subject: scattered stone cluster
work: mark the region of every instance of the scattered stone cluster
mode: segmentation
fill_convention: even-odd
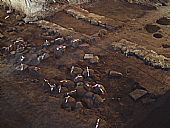
[[[53,94],[55,94],[64,93],[61,105],[61,107],[67,110],[72,110],[84,108],[92,108],[99,107],[104,101],[104,99],[103,98],[106,92],[106,91],[103,85],[99,83],[95,82],[95,72],[92,68],[91,70],[88,66],[86,69],[79,68],[81,67],[72,66],[70,70],[70,73],[71,79],[63,80],[57,82],[54,80],[48,80],[44,79],[44,89]]]
[[[80,8],[71,8],[69,9],[65,9],[66,13],[69,13],[67,14],[71,15],[77,19],[80,19],[90,23],[90,24],[102,27],[112,31],[114,31],[119,27],[121,26],[117,25],[115,25],[118,24],[119,21],[115,22],[117,23],[115,24],[113,26],[114,21],[111,19],[107,18],[103,16],[98,15],[93,13],[89,13],[87,10]]]
[[[119,50],[127,56],[129,55],[136,56],[138,58],[139,58],[145,62],[145,63],[157,68],[168,69],[169,71],[170,67],[170,58],[168,58],[162,55],[157,54],[155,51],[146,49],[146,48],[142,46],[132,42],[125,40],[127,39],[123,39],[118,42],[113,43],[112,46],[114,50]]]

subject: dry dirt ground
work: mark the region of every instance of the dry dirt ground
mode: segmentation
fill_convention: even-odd
[[[109,31],[104,37],[98,37],[96,41],[88,43],[87,48],[74,48],[68,47],[62,57],[57,59],[52,56],[37,65],[41,70],[41,75],[37,77],[26,73],[14,73],[14,67],[16,66],[7,61],[6,56],[1,54],[0,71],[0,128],[95,128],[97,119],[100,119],[99,128],[169,128],[168,121],[170,113],[169,109],[170,103],[170,97],[168,92],[170,85],[170,72],[155,68],[144,64],[144,62],[134,57],[127,57],[121,53],[113,51],[111,47],[112,42],[124,39],[134,42],[165,56],[170,58],[170,48],[164,48],[162,44],[170,44],[170,36],[169,25],[161,25],[156,23],[157,20],[163,16],[168,17],[170,12],[170,6],[161,7],[157,10],[152,10],[144,6],[132,5],[126,3],[116,2],[113,0],[102,0],[89,4],[80,5],[81,7],[91,12],[111,18],[122,22],[123,24],[119,29],[114,32]],[[45,91],[42,86],[43,84],[43,78],[53,78],[57,81],[64,79],[70,79],[69,71],[71,66],[75,65],[84,69],[88,66],[96,72],[98,76],[97,81],[103,84],[106,90],[105,100],[103,104],[96,108],[88,109],[86,106],[79,110],[69,111],[61,108],[63,93],[55,95]],[[0,31],[4,36],[0,41],[0,47],[9,46],[16,38],[21,37],[26,41],[38,46],[42,45],[45,41],[54,39],[54,37],[48,37],[42,36],[44,30],[35,24],[24,24],[20,21],[16,20],[16,15],[20,15],[17,11],[8,15],[1,5],[0,12],[0,23],[5,24],[0,27]],[[95,36],[102,28],[74,18],[62,11],[51,17],[47,17],[45,20],[58,24],[73,31],[73,29],[80,34],[84,34],[88,36]],[[155,102],[143,103],[141,99],[134,101],[129,95],[129,93],[138,88],[146,89],[149,93],[143,99],[153,98]],[[145,24],[155,24],[162,28],[158,31],[164,36],[161,38],[157,38],[153,37],[153,33],[148,33],[145,28]],[[99,57],[99,63],[95,64],[91,64],[87,61],[82,59],[85,53],[92,53]],[[116,71],[123,73],[123,77],[118,79],[109,79],[107,73],[110,69]],[[16,30],[11,30],[14,26]],[[4,18],[9,15],[9,18]]]

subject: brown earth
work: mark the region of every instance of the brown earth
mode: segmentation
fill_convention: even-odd
[[[107,35],[90,43],[88,48],[67,48],[65,53],[60,59],[56,59],[52,56],[37,66],[41,68],[42,75],[39,77],[31,76],[27,74],[21,74],[17,75],[13,73],[14,66],[7,62],[3,55],[1,56],[0,69],[0,127],[5,128],[78,128],[94,128],[98,118],[100,118],[99,128],[140,128],[169,128],[167,119],[169,119],[169,94],[164,94],[169,90],[170,84],[170,72],[159,69],[156,69],[148,65],[146,65],[139,59],[132,57],[127,57],[122,54],[111,49],[111,44],[113,41],[117,41],[123,38],[144,46],[168,57],[170,57],[170,48],[162,48],[162,44],[169,44],[169,26],[159,25],[161,28],[160,32],[164,37],[160,39],[154,38],[151,33],[148,33],[144,28],[146,24],[156,24],[156,20],[164,16],[168,16],[170,11],[169,6],[165,7],[161,7],[157,10],[151,10],[147,8],[136,5],[126,4],[119,2],[115,2],[112,0],[107,0],[103,1],[99,1],[92,4],[86,4],[81,6],[91,12],[124,22],[124,25],[114,33],[109,31]],[[61,100],[64,93],[59,94],[55,96],[45,92],[42,87],[44,76],[51,78],[55,77],[58,80],[71,78],[68,72],[72,65],[75,65],[85,69],[88,66],[94,70],[99,76],[98,82],[102,83],[106,89],[105,102],[98,108],[89,109],[83,108],[82,110],[68,111],[61,108]],[[11,45],[12,41],[19,37],[23,37],[27,41],[39,46],[47,39],[42,36],[43,29],[34,24],[29,24],[17,25],[16,16],[18,12],[10,14],[8,19],[3,19],[8,15],[1,6],[0,13],[0,22],[4,22],[4,27],[0,27],[0,31],[5,37],[0,40],[0,47]],[[48,17],[46,20],[53,22],[67,28],[73,28],[77,33],[95,36],[98,31],[102,29],[101,27],[91,25],[84,21],[78,20],[61,11],[52,17]],[[137,88],[144,88],[148,90],[150,94],[143,98],[152,97],[157,101],[147,104],[143,104],[141,100],[135,101],[128,94]],[[84,53],[92,53],[99,56],[100,60],[98,64],[91,64],[83,59]],[[109,79],[107,76],[107,71],[114,70],[123,73],[123,77],[120,79]],[[18,31],[12,32],[7,32],[12,27],[16,27]]]

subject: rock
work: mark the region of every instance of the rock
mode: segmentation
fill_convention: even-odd
[[[107,93],[106,92],[106,91],[103,85],[99,84],[97,84],[93,86],[93,91],[94,93],[99,95]]]
[[[92,99],[93,98],[95,94],[92,92],[88,92],[83,96],[86,98],[91,98]]]
[[[71,75],[76,76],[79,74],[82,74],[83,70],[81,68],[72,66],[71,69]]]
[[[61,104],[62,108],[63,108],[67,110],[73,110],[76,106],[76,101],[73,97],[67,96],[66,98],[65,96],[62,102],[62,106]]]
[[[22,19],[24,20],[23,21],[26,23],[30,23],[34,21],[37,21],[39,19],[36,17],[26,17]]]
[[[80,43],[81,43],[81,40],[79,39],[73,39],[71,42],[71,47],[76,48],[78,48]]]
[[[28,69],[28,65],[24,64],[21,64],[15,68],[17,72],[18,71],[21,72],[29,70]]]
[[[64,42],[65,41],[64,38],[57,38],[54,40],[55,44],[60,45],[62,45]]]
[[[111,78],[120,78],[124,75],[122,73],[115,71],[111,70],[111,72],[110,70],[108,76]]]
[[[146,90],[138,89],[135,90],[129,94],[135,101],[139,99],[148,93]]]
[[[1,39],[5,37],[1,32],[0,35],[0,39]]]
[[[82,97],[80,98],[84,97],[84,96],[87,92],[83,86],[80,86],[76,87],[76,95],[78,98]]]
[[[89,60],[91,64],[95,64],[99,63],[99,57],[97,56],[95,56]]]
[[[103,98],[98,95],[96,93],[93,98],[93,101],[94,107],[99,107],[101,104],[102,103],[105,101],[102,99]]]
[[[90,98],[83,98],[82,101],[86,108],[87,107],[89,109],[93,108],[94,107],[93,102],[94,101]]]
[[[84,70],[83,73],[82,73],[85,78],[94,76],[94,70],[92,69],[86,69],[88,70]]]
[[[84,79],[82,75],[79,75],[75,77],[74,80],[75,83],[80,82],[82,82]]]
[[[11,55],[15,55],[16,53],[16,51],[11,51],[10,53]]]
[[[93,58],[93,54],[85,54],[84,57],[84,59],[92,59]]]
[[[63,87],[65,87],[69,90],[74,90],[75,88],[75,83],[73,81],[69,80],[64,80],[60,81]]]
[[[21,21],[22,20],[22,16],[20,15],[16,15],[16,19],[17,21]]]
[[[101,38],[106,36],[107,34],[107,30],[103,29],[102,29],[98,32],[98,36]]]
[[[83,106],[82,102],[78,101],[80,102],[76,102],[76,109],[80,109],[84,107]]]
[[[76,83],[76,86],[84,86],[84,83],[83,82],[80,82]]]
[[[66,87],[62,87],[61,89],[61,93],[65,93],[69,91]]]
[[[93,19],[91,19],[90,22],[93,26],[94,25],[98,26],[99,25],[98,21],[97,21]]]
[[[66,46],[62,45],[60,45],[56,47],[54,51],[55,57],[57,58],[61,57],[64,53],[66,48]]]

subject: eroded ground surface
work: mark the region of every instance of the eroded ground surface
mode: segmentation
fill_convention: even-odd
[[[0,127],[7,128],[48,128],[52,128],[56,127],[63,128],[94,128],[97,124],[99,118],[99,128],[128,128],[132,127],[136,128],[140,126],[144,128],[153,128],[148,120],[154,117],[157,110],[160,114],[162,109],[168,110],[168,107],[162,108],[160,107],[166,100],[167,95],[163,95],[169,90],[170,84],[170,75],[169,70],[164,70],[147,65],[139,59],[131,56],[126,56],[119,52],[112,49],[111,44],[122,39],[126,39],[146,47],[169,58],[170,57],[169,38],[169,25],[161,25],[155,22],[164,16],[168,17],[170,11],[169,6],[161,7],[157,10],[151,10],[144,7],[116,2],[110,0],[106,1],[99,1],[92,4],[81,5],[81,7],[93,13],[107,17],[122,23],[121,27],[115,31],[105,30],[101,27],[92,25],[85,21],[79,20],[75,18],[63,11],[57,13],[52,17],[44,19],[68,29],[60,34],[60,31],[56,32],[50,29],[45,29],[37,25],[37,23],[27,24],[23,23],[21,15],[17,12],[13,12],[8,15],[2,6],[0,10],[0,31],[2,38],[0,41],[1,48],[10,46],[20,38],[21,42],[28,42],[29,46],[21,52],[15,53],[11,52],[5,52],[1,49],[0,78]],[[89,79],[87,75],[83,75],[84,79],[83,82],[88,83],[93,85],[97,83],[103,85],[106,91],[104,94],[99,94],[99,99],[96,104],[91,103],[90,99],[75,96],[67,107],[65,99],[68,92],[76,90],[78,88],[61,87],[61,92],[58,90],[62,80],[71,80],[75,85],[74,77],[71,70],[73,66],[78,67],[85,71],[89,68],[95,71]],[[21,66],[22,62],[19,58],[23,56],[27,59],[34,54],[39,54],[46,53],[47,57],[39,61],[23,61],[25,65],[32,68],[28,71],[24,69],[17,70],[16,67]],[[129,94],[137,89],[146,90],[147,94],[135,101]],[[44,87],[45,84],[44,79],[55,82],[57,91],[53,92],[48,88]],[[145,26],[148,24],[153,24],[161,28],[157,31],[151,32],[146,31]],[[84,59],[84,55],[91,53],[98,57],[94,64],[90,61]],[[82,102],[82,107],[72,107],[73,102]],[[54,52],[55,48],[66,46],[62,52]],[[164,128],[169,127],[164,123],[160,126],[155,123],[154,127]],[[53,41],[62,37],[65,41],[55,43]],[[81,40],[80,44],[71,42],[75,38]],[[152,36],[156,33],[161,34],[162,38],[156,38]],[[112,76],[107,75],[109,71],[115,71]],[[50,42],[53,42],[50,46],[46,45]],[[71,38],[68,33],[73,33]],[[169,116],[163,115],[162,118],[167,117]],[[101,35],[101,31],[106,34]],[[80,90],[80,94],[85,92]],[[146,121],[146,126],[142,124]],[[88,89],[84,91],[91,92]],[[120,77],[115,77],[116,74]],[[102,102],[100,98],[104,99]],[[161,37],[159,35],[155,37]]]

